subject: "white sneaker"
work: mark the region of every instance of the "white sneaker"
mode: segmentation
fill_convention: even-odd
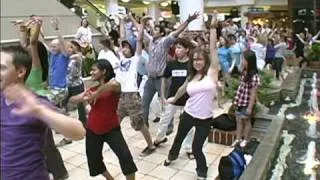
[[[243,140],[242,142],[241,140],[240,147],[244,148],[247,144],[249,142],[247,140]]]
[[[231,147],[234,147],[241,142],[241,139],[236,139],[231,145]]]

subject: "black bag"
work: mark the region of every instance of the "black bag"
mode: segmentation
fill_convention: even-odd
[[[227,131],[232,131],[236,130],[236,120],[233,118],[229,118],[231,117],[227,115],[229,114],[221,114],[221,115],[215,118],[213,118],[213,127],[220,130]]]
[[[246,166],[246,162],[244,158],[244,155],[240,149],[235,148],[229,155],[221,157],[218,168],[219,174],[219,178],[222,180],[235,180],[239,179],[243,172]]]
[[[253,156],[260,143],[256,138],[252,138],[243,149],[244,154],[248,154]]]

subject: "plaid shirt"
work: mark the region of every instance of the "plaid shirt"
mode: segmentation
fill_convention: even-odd
[[[237,107],[246,107],[249,105],[250,97],[250,90],[255,87],[257,88],[260,84],[260,78],[258,74],[255,74],[252,78],[252,79],[247,82],[244,81],[245,75],[242,75],[240,82],[240,84],[237,90],[235,98],[234,103]]]

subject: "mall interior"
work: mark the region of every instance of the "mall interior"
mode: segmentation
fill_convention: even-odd
[[[96,29],[95,33],[99,33],[106,21],[112,19],[112,14],[125,13],[129,10],[137,15],[141,17],[144,13],[151,16],[157,21],[178,22],[187,18],[190,8],[195,8],[204,14],[204,20],[207,21],[215,8],[227,19],[232,18],[244,27],[246,22],[251,22],[262,25],[267,24],[271,27],[273,26],[290,27],[297,33],[307,27],[314,33],[320,28],[320,1],[316,0],[196,0],[198,1],[182,0],[178,1],[172,0],[96,0],[31,0],[25,1],[21,7],[21,1],[17,0],[1,0],[1,42],[15,42],[16,33],[11,30],[10,21],[19,18],[26,18],[32,14],[36,14],[41,15],[45,18],[58,17],[63,20],[60,22],[70,27],[63,30],[63,34],[70,35],[74,33],[79,25],[75,19],[86,17],[89,21],[90,25]],[[54,35],[50,28],[46,28],[48,36]],[[44,28],[48,25],[44,23]]]

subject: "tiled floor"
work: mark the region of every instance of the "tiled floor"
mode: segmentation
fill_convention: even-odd
[[[140,133],[133,130],[130,126],[129,118],[124,119],[122,123],[122,132],[133,156],[139,172],[135,175],[137,180],[192,180],[196,179],[195,166],[195,160],[188,160],[184,152],[182,150],[178,160],[177,160],[167,167],[163,166],[163,162],[166,158],[174,138],[178,122],[178,112],[175,121],[175,132],[169,136],[169,141],[158,148],[156,152],[146,157],[140,157],[139,154],[146,145],[145,141]],[[69,180],[103,180],[103,176],[91,177],[89,175],[85,151],[85,140],[80,141],[74,141],[72,144],[59,148],[69,174]],[[206,156],[207,164],[209,168],[208,173],[208,179],[214,179],[218,174],[218,164],[221,156],[228,154],[232,149],[231,147],[206,142],[203,150]],[[103,151],[104,161],[107,167],[107,168],[116,180],[120,180],[125,179],[122,173],[116,156],[109,148],[106,143]],[[150,129],[152,137],[155,137],[157,124],[151,122]],[[62,136],[55,134],[55,141],[58,142],[62,139]],[[151,108],[151,112],[155,112],[157,106],[153,103]],[[154,117],[154,113],[151,114],[151,120]],[[76,112],[71,114],[75,116]]]

